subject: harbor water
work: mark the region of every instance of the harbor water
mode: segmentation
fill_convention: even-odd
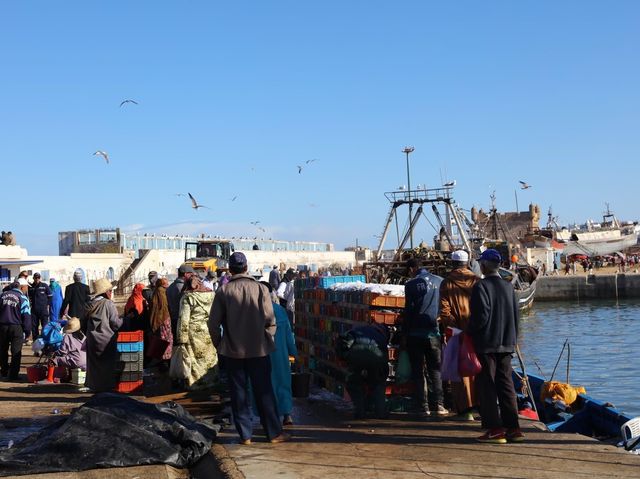
[[[528,373],[540,375],[549,380],[566,338],[571,345],[571,355],[569,378],[571,384],[585,386],[588,395],[600,401],[612,403],[620,410],[632,416],[640,416],[640,384],[638,378],[638,360],[640,356],[640,300],[622,301],[560,302],[537,302],[529,312],[522,314],[520,332],[520,343]],[[566,349],[555,373],[554,380],[565,382],[567,374],[567,353]]]

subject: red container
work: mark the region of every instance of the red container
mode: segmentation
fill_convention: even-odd
[[[117,341],[122,343],[123,342],[139,342],[144,340],[144,332],[141,330],[137,331],[129,332],[119,332]]]
[[[116,386],[115,390],[118,392],[128,394],[142,394],[143,388],[143,379],[138,381],[128,382],[119,382]]]
[[[30,383],[35,383],[46,378],[47,376],[47,367],[43,365],[34,365],[26,367],[27,378]]]
[[[48,367],[43,364],[38,365],[34,365],[26,367],[27,378],[30,383],[35,383],[42,380],[46,379],[48,374]],[[63,366],[58,366],[54,368],[54,379],[58,379],[62,382],[67,382],[70,378],[70,373],[68,368]]]

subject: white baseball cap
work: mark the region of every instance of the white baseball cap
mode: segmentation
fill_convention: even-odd
[[[462,250],[458,250],[453,252],[451,256],[451,260],[461,262],[468,262],[469,260],[469,255],[466,251]]]
[[[19,286],[29,286],[29,284],[27,280],[23,278],[18,278],[18,280],[17,281]]]

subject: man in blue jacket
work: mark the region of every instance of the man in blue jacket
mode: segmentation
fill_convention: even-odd
[[[29,301],[26,295],[28,291],[29,285],[25,278],[19,278],[12,286],[10,290],[3,292],[0,296],[0,376],[13,380],[18,380],[21,361],[21,352],[24,338],[31,334],[31,313]],[[11,350],[11,363],[8,357],[9,349]]]
[[[443,278],[429,273],[426,269],[421,267],[418,259],[412,258],[407,261],[408,272],[413,278],[405,284],[405,306],[403,322],[403,331],[411,364],[412,378],[416,388],[416,403],[421,412],[428,416],[432,414],[443,416],[450,412],[443,405],[443,392],[441,376],[441,338],[438,326],[439,290]],[[425,380],[425,363],[426,365],[426,383]]]
[[[49,322],[51,303],[52,305],[52,293],[48,285],[41,281],[41,275],[37,271],[33,276],[33,281],[29,291],[29,298],[31,302],[32,322],[32,334],[31,338],[34,342],[39,336],[39,334]]]
[[[484,278],[474,286],[470,302],[471,314],[467,330],[471,336],[482,369],[476,378],[479,406],[483,429],[488,430],[476,440],[481,442],[492,443],[521,442],[525,439],[519,428],[516,391],[513,383],[511,361],[517,339],[519,315],[518,304],[513,286],[499,275],[500,255],[495,249],[487,249],[481,254],[480,263]]]

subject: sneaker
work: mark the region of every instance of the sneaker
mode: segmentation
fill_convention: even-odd
[[[471,412],[465,412],[467,413],[462,413],[458,414],[453,418],[454,420],[459,421],[468,422],[475,421],[475,418]]]
[[[291,440],[291,435],[288,434],[283,432],[277,436],[269,440],[270,443],[279,443],[286,442],[290,440]]]
[[[293,421],[291,415],[284,415],[283,422],[283,426],[291,426],[293,425]]]
[[[486,432],[482,435],[476,438],[477,442],[488,443],[503,444],[507,443],[507,441],[504,429],[500,428],[491,429]]]
[[[445,416],[449,414],[449,410],[448,410],[442,405],[438,405],[434,413],[435,414],[439,416]]]
[[[244,445],[247,446],[252,444],[252,440],[250,439],[241,439],[239,442],[240,445]]]
[[[515,428],[513,429],[508,429],[505,436],[508,442],[523,442],[525,438],[524,434],[521,432],[520,428]]]
[[[30,339],[27,339],[25,343],[26,346],[31,346],[33,343],[34,342]]]

